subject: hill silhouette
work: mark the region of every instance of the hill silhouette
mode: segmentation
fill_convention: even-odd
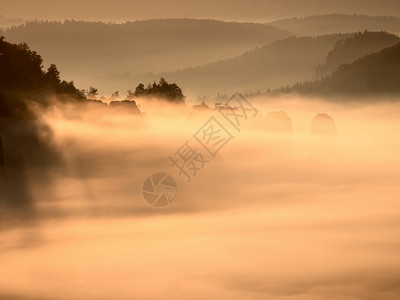
[[[309,95],[309,94],[326,96],[333,95],[353,95],[357,96],[364,95],[386,95],[391,96],[400,94],[400,42],[396,45],[386,48],[379,52],[368,55],[361,58],[352,63],[342,65],[330,76],[317,81],[300,83],[281,91],[288,92],[294,92]]]
[[[109,111],[121,112],[139,116],[141,112],[134,101],[111,102],[110,106],[97,100],[88,101],[82,92],[75,87],[74,83],[61,80],[60,73],[55,65],[51,64],[48,69],[44,71],[42,57],[35,51],[31,50],[26,43],[14,44],[5,41],[5,37],[0,37],[0,215],[5,210],[12,210],[25,221],[34,215],[34,208],[27,178],[27,174],[33,170],[44,181],[50,178],[49,171],[54,173],[63,163],[63,154],[59,146],[54,142],[52,130],[42,118],[42,112],[53,108],[61,103],[59,107],[63,108],[63,103],[72,108],[72,112],[91,109],[102,114],[107,112],[103,110],[103,106]],[[76,118],[75,114],[70,116],[66,111],[66,117]]]
[[[356,15],[334,14],[325,15],[311,16],[303,18],[292,18],[279,20],[268,23],[270,25],[284,29],[294,33],[297,35],[311,36],[337,33],[347,33],[367,30],[372,31],[385,31],[397,34],[400,34],[400,18],[393,16],[376,16]]]
[[[329,52],[325,64],[321,65],[316,68],[316,77],[322,77],[330,74],[340,65],[353,62],[357,59],[369,54],[376,52],[400,42],[400,38],[396,35],[385,32],[377,32],[364,31],[355,34],[345,39],[337,41],[333,48],[333,50]]]
[[[254,90],[264,88],[278,88],[283,85],[292,84],[299,81],[312,78],[316,66],[324,61],[328,53],[336,42],[346,37],[348,35],[339,34],[315,37],[293,37],[276,41],[269,45],[254,49],[236,57],[192,68],[185,69],[173,72],[154,75],[150,74],[147,78],[142,75],[140,78],[146,78],[148,81],[161,76],[179,83],[185,91],[201,95],[205,93],[215,93],[219,92],[230,93],[240,90]]]
[[[4,206],[18,211],[22,208],[29,211],[29,216],[32,208],[31,198],[25,176],[29,169],[35,168],[45,175],[49,167],[61,163],[61,158],[57,149],[52,142],[52,133],[50,129],[39,117],[36,108],[45,108],[51,106],[50,96],[57,96],[59,101],[70,101],[78,103],[85,99],[78,89],[74,85],[74,83],[61,80],[56,66],[52,64],[45,72],[43,69],[41,56],[31,49],[24,43],[16,45],[6,42],[2,36],[0,42],[0,138],[1,142],[0,165],[0,210]],[[28,217],[24,214],[23,218]]]
[[[28,102],[31,101],[46,107],[49,103],[46,96],[50,95],[58,95],[60,100],[66,99],[70,100],[74,99],[77,101],[85,99],[82,93],[75,87],[73,82],[68,82],[60,79],[60,74],[55,64],[51,64],[45,72],[43,69],[41,56],[34,51],[30,49],[26,43],[16,44],[12,44],[5,41],[4,37],[0,37],[0,117],[12,119],[16,119],[33,118],[32,111],[29,109]]]
[[[51,22],[46,21],[36,22],[30,22],[7,30],[3,33],[9,41],[16,43],[26,42],[42,54],[45,63],[56,60],[66,78],[72,78],[82,86],[97,86],[109,92],[114,89],[121,90],[128,88],[120,85],[120,78],[129,73],[134,75],[144,73],[169,71],[231,57],[258,46],[264,45],[289,35],[288,31],[261,24],[226,22],[210,20],[178,19],[165,19],[130,22],[119,24],[77,21]]]
[[[44,165],[49,161],[54,161],[57,155],[54,150],[49,144],[51,133],[49,128],[39,120],[35,108],[48,108],[52,103],[51,97],[57,96],[58,101],[82,103],[86,99],[73,83],[61,80],[56,66],[52,64],[45,72],[43,69],[41,56],[31,49],[24,43],[16,45],[6,42],[4,37],[0,37],[0,136],[3,142],[4,155],[6,159],[6,165],[13,168],[21,168],[28,164]]]

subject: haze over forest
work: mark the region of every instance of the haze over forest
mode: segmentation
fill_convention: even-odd
[[[400,6],[397,0],[368,1],[364,0],[328,1],[307,0],[129,1],[0,0],[0,267],[0,300],[212,299],[331,300],[399,299],[400,173]]]
[[[36,21],[2,30],[9,41],[17,43],[25,42],[42,54],[45,64],[57,63],[65,78],[72,80],[84,89],[95,85],[101,93],[110,94],[117,89],[123,93],[129,89],[134,89],[141,81],[152,82],[162,76],[174,81],[178,81],[189,95],[195,97],[203,94],[230,93],[237,91],[248,92],[273,90],[299,82],[312,80],[322,76],[315,70],[325,63],[337,43],[343,43],[346,39],[353,40],[353,48],[342,52],[342,62],[329,66],[328,75],[343,63],[349,63],[363,56],[383,49],[394,44],[400,29],[400,17],[368,17],[336,14],[310,18],[272,22],[268,24],[228,22],[209,20],[174,19],[152,20],[114,24],[78,21],[50,22]]]

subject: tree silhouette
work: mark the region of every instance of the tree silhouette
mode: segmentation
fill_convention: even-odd
[[[135,97],[154,97],[167,100],[168,101],[176,103],[184,103],[185,97],[180,87],[175,83],[168,83],[165,78],[161,77],[158,83],[154,82],[152,84],[148,84],[147,88],[145,88],[143,83],[140,83],[136,88],[134,94]]]
[[[55,64],[51,64],[47,71],[43,71],[42,60],[41,56],[34,51],[30,50],[26,43],[18,44],[7,43],[3,36],[0,40],[0,116],[15,117],[23,117],[32,116],[32,112],[28,109],[26,101],[28,99],[45,106],[49,103],[46,96],[52,94],[56,94],[66,101],[78,100],[84,99],[82,92],[76,89],[73,82],[61,81],[60,74]]]
[[[145,89],[144,84],[140,83],[136,88],[134,94],[135,97],[141,97],[146,95],[146,91],[149,89]]]
[[[127,99],[133,99],[135,97],[135,93],[133,91],[129,89],[127,92]]]
[[[98,94],[98,89],[95,88],[91,86],[89,89],[88,93],[88,97],[91,97],[89,98],[95,99]]]
[[[43,76],[43,78],[45,82],[49,87],[54,88],[61,84],[60,75],[60,73],[57,68],[55,64],[51,64],[47,71]]]

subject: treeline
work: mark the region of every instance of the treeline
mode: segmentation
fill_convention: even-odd
[[[0,39],[0,117],[14,119],[25,119],[34,118],[33,112],[30,108],[30,103],[34,102],[38,105],[44,108],[52,104],[49,96],[56,96],[57,100],[61,102],[90,103],[86,100],[94,100],[98,94],[97,88],[92,87],[88,90],[80,90],[76,88],[73,81],[69,81],[61,80],[56,64],[52,64],[44,71],[42,57],[36,52],[30,49],[26,43],[16,44],[8,43],[3,36]],[[175,83],[169,83],[162,77],[158,83],[148,84],[146,88],[141,82],[137,87],[134,92],[128,91],[127,99],[136,98],[151,97],[163,99],[176,103],[184,103],[185,97],[180,87]],[[135,101],[125,101],[122,106],[127,108],[129,103],[138,112]],[[119,91],[113,94],[114,98],[119,98]],[[117,102],[110,106],[118,106]]]
[[[149,83],[146,88],[142,82],[138,85],[133,93],[129,89],[128,94],[128,98],[133,98],[137,97],[138,98],[149,97],[163,99],[167,100],[174,103],[184,103],[185,97],[180,87],[175,83],[168,83],[165,78],[161,77],[158,83],[154,82],[151,84]]]
[[[56,94],[60,96],[60,99],[73,99],[78,101],[85,99],[81,92],[74,86],[74,82],[69,82],[60,79],[60,74],[56,66],[52,63],[47,70],[43,70],[43,58],[36,52],[31,50],[26,43],[18,44],[13,44],[6,42],[4,37],[0,37],[0,116],[5,117],[17,117],[21,118],[28,117],[31,113],[27,105],[27,99],[44,106],[48,105],[47,96],[51,94]]]

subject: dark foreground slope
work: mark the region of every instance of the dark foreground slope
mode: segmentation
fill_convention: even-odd
[[[0,44],[0,117],[12,120],[25,119],[33,118],[33,113],[28,106],[29,101],[46,107],[49,104],[48,95],[55,94],[63,98],[73,99],[77,101],[85,99],[82,93],[75,87],[73,82],[68,82],[60,79],[59,72],[53,63],[45,72],[43,69],[41,56],[34,51],[30,50],[27,44],[23,43],[17,45],[6,42],[1,36]]]
[[[11,169],[21,169],[29,165],[43,167],[48,163],[54,162],[57,156],[51,145],[51,131],[40,119],[39,111],[47,109],[53,105],[54,101],[66,103],[85,103],[87,98],[75,87],[73,82],[61,80],[56,66],[52,64],[45,72],[43,69],[41,56],[24,44],[13,44],[6,42],[2,36],[0,42],[0,134],[3,146],[4,164]]]
[[[48,126],[40,120],[37,110],[44,109],[50,106],[54,97],[63,102],[68,101],[79,103],[86,100],[73,83],[61,80],[56,65],[51,65],[46,72],[42,67],[42,58],[34,51],[30,50],[27,44],[10,44],[0,37],[0,135],[1,139],[0,164],[0,216],[4,209],[10,208],[23,212],[23,218],[28,217],[31,213],[32,206],[30,194],[26,180],[27,175],[32,169],[39,170],[45,180],[48,167],[57,165],[61,162],[61,158],[52,140],[52,132]]]
[[[56,177],[67,172],[65,157],[70,152],[69,145],[61,145],[57,143],[52,128],[48,124],[46,116],[48,112],[53,112],[70,120],[82,119],[89,115],[93,120],[108,114],[129,116],[133,127],[141,121],[140,112],[134,101],[113,102],[109,105],[97,100],[89,101],[82,92],[75,87],[74,83],[61,80],[56,66],[52,65],[44,72],[41,56],[24,44],[10,44],[1,36],[0,41],[0,231],[8,215],[11,219],[30,220],[35,216],[34,196],[32,192],[34,184],[39,182],[45,186]]]

